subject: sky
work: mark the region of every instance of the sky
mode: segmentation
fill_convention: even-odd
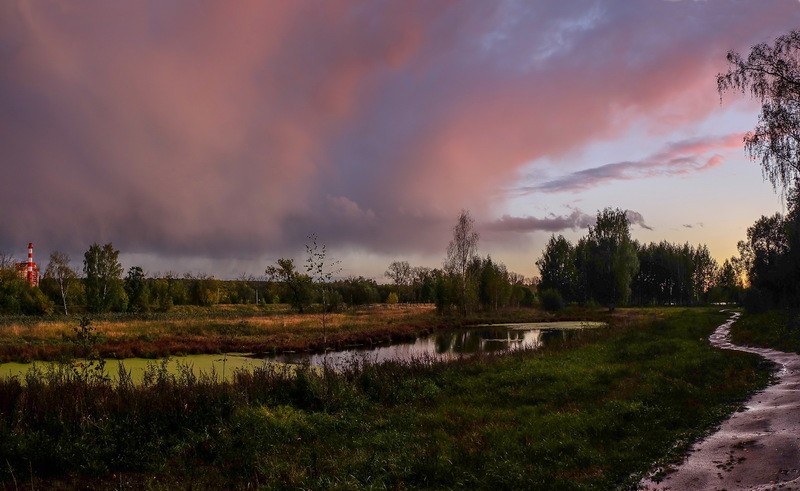
[[[727,69],[726,52],[742,52],[800,26],[800,3],[796,0],[485,1],[204,1],[158,0],[133,2],[32,0],[4,0],[0,10],[0,250],[24,259],[28,241],[35,244],[37,261],[44,266],[51,251],[68,252],[77,270],[90,244],[111,242],[120,251],[123,267],[142,266],[150,273],[207,273],[222,278],[263,275],[265,267],[286,256],[302,261],[309,234],[316,234],[346,275],[362,275],[380,280],[390,261],[405,260],[416,266],[440,267],[460,210],[469,211],[480,234],[479,253],[505,263],[510,270],[529,277],[539,274],[534,264],[551,234],[561,234],[573,241],[586,234],[598,210],[608,207],[628,210],[635,240],[706,244],[719,261],[731,256],[757,217],[783,210],[784,204],[743,150],[742,138],[757,122],[759,104],[743,94],[717,92],[715,76]]]

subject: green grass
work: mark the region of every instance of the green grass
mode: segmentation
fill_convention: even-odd
[[[0,474],[6,488],[31,478],[37,487],[60,486],[200,487],[333,488],[609,489],[632,486],[652,465],[681,455],[688,445],[733,411],[748,393],[766,384],[770,370],[755,355],[711,349],[706,338],[726,316],[709,309],[668,309],[657,312],[665,319],[618,322],[608,329],[586,331],[543,350],[464,359],[442,365],[426,361],[354,366],[342,374],[301,370],[296,376],[267,370],[239,374],[235,382],[224,384],[186,374],[174,376],[154,370],[150,384],[113,387],[103,382],[77,382],[67,374],[51,373],[30,377],[26,384],[0,381],[0,462],[8,463]]]
[[[745,312],[742,316],[733,326],[731,332],[732,341],[737,344],[771,348],[788,352],[800,353],[800,315],[797,311],[773,310],[762,313],[753,313]]]

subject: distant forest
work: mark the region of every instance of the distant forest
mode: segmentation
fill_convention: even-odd
[[[556,311],[570,304],[600,305],[612,308],[628,305],[697,305],[715,302],[738,302],[744,299],[744,278],[749,275],[761,289],[767,283],[783,284],[769,267],[775,260],[761,249],[782,250],[780,245],[772,245],[775,227],[785,227],[782,217],[762,218],[748,234],[748,242],[739,245],[743,257],[726,260],[721,266],[712,258],[706,246],[663,242],[643,245],[630,238],[630,222],[623,210],[608,208],[597,213],[596,224],[574,245],[562,236],[552,236],[536,262],[542,277],[533,281],[507,270],[505,265],[488,256],[478,255],[478,237],[470,213],[461,211],[442,268],[413,267],[406,261],[394,261],[387,267],[384,283],[362,277],[337,278],[332,272],[336,265],[322,248],[308,249],[308,261],[299,267],[290,259],[280,259],[266,268],[264,278],[243,277],[226,281],[202,274],[148,276],[138,265],[124,272],[113,244],[93,244],[84,255],[82,275],[71,267],[68,255],[54,251],[38,287],[32,287],[19,274],[16,263],[4,254],[0,263],[0,314],[42,315],[80,313],[128,312],[133,313],[166,312],[176,305],[210,306],[216,304],[287,304],[300,313],[315,310],[336,311],[350,307],[380,303],[433,303],[441,313],[464,313],[539,306]],[[318,274],[333,266],[327,276]]]

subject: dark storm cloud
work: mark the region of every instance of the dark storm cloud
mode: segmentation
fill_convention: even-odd
[[[308,233],[315,232],[333,245],[355,244],[375,253],[432,250],[445,242],[460,208],[469,208],[487,222],[495,190],[511,181],[524,163],[543,157],[556,157],[597,140],[614,138],[645,119],[656,134],[700,120],[718,108],[713,76],[724,67],[724,52],[768,40],[800,23],[797,2],[787,0],[756,2],[531,2],[180,2],[58,2],[0,1],[0,143],[3,177],[0,181],[0,250],[14,250],[32,240],[51,250],[83,251],[92,241],[111,242],[124,251],[153,255],[242,258],[269,251],[298,250]],[[657,170],[620,162],[550,186],[555,189],[616,176],[644,177]],[[529,218],[507,219],[504,227],[558,227]],[[670,164],[690,172],[715,162],[698,160]]]

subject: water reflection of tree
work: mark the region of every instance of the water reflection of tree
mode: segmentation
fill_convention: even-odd
[[[544,345],[545,344],[561,343],[565,342],[573,336],[575,331],[563,330],[544,330],[541,334],[540,343]]]
[[[448,333],[441,333],[436,335],[435,342],[435,349],[438,354],[442,354],[450,352],[452,348],[454,339],[455,337],[455,333],[450,332]]]

